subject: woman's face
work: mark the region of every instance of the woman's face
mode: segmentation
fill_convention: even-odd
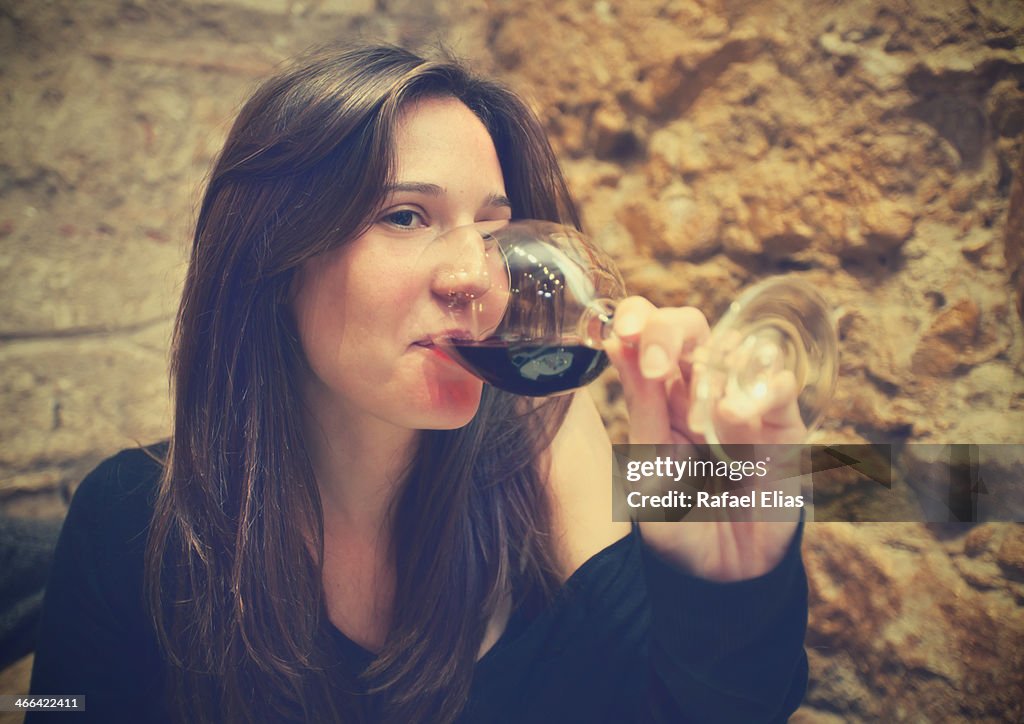
[[[440,233],[477,222],[510,219],[511,212],[495,147],[484,125],[464,104],[452,98],[431,98],[412,103],[403,113],[395,137],[395,175],[381,212],[367,232],[352,241],[307,262],[298,271],[293,306],[301,343],[312,373],[305,385],[306,402],[324,424],[324,416],[350,425],[377,420],[410,429],[450,429],[465,425],[477,411],[483,384],[428,343],[430,338],[452,328],[448,313],[450,281],[441,284],[437,267],[423,260],[437,251],[431,243]],[[459,250],[459,256],[483,253],[470,245]]]

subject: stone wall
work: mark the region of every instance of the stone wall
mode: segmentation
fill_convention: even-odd
[[[240,100],[278,61],[314,43],[357,34],[404,44],[439,39],[526,94],[545,120],[582,208],[586,228],[618,259],[631,289],[661,303],[698,305],[714,318],[742,286],[774,273],[792,272],[820,286],[839,310],[843,358],[838,394],[819,439],[830,441],[1024,443],[1024,334],[1024,6],[1016,0],[707,0],[669,1],[485,0],[234,0],[214,3],[8,0],[0,4],[0,265],[0,509],[9,515],[60,516],[77,481],[99,460],[118,449],[167,435],[166,348],[192,220],[203,178]],[[974,525],[814,524],[807,529],[806,554],[813,601],[809,645],[813,680],[800,721],[1007,721],[1024,717],[1024,530],[1017,524]],[[621,391],[612,374],[593,387],[614,436],[625,436]]]

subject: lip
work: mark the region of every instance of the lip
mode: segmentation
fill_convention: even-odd
[[[433,335],[429,337],[418,340],[412,343],[411,347],[416,348],[420,348],[433,357],[444,363],[459,367],[458,363],[453,359],[440,347],[435,344],[434,339],[444,339],[446,335]]]
[[[414,342],[413,345],[429,348],[435,348],[438,341],[453,340],[461,340],[472,339],[473,335],[467,330],[453,328],[430,334]]]

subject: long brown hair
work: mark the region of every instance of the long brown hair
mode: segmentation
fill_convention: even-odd
[[[169,664],[166,694],[176,716],[186,721],[333,720],[452,721],[464,706],[484,629],[501,597],[512,594],[517,606],[534,605],[558,585],[548,500],[536,462],[565,403],[527,410],[513,397],[486,387],[478,413],[467,427],[451,431],[426,431],[395,505],[393,625],[382,651],[359,681],[346,678],[323,634],[328,623],[322,594],[323,520],[318,490],[301,434],[299,379],[305,363],[288,304],[290,281],[301,263],[359,235],[378,211],[394,168],[393,137],[401,110],[424,96],[457,97],[479,116],[493,137],[515,216],[580,224],[563,178],[539,121],[520,98],[498,83],[477,77],[449,56],[429,60],[390,45],[322,48],[263,84],[243,108],[212,171],[200,209],[172,347],[173,435],[148,540],[145,595]]]

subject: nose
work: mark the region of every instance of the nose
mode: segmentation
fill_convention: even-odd
[[[435,252],[439,257],[433,273],[432,292],[450,307],[463,306],[486,295],[495,283],[497,266],[500,262],[500,254],[490,234],[484,229],[472,225],[449,230],[434,242]]]

